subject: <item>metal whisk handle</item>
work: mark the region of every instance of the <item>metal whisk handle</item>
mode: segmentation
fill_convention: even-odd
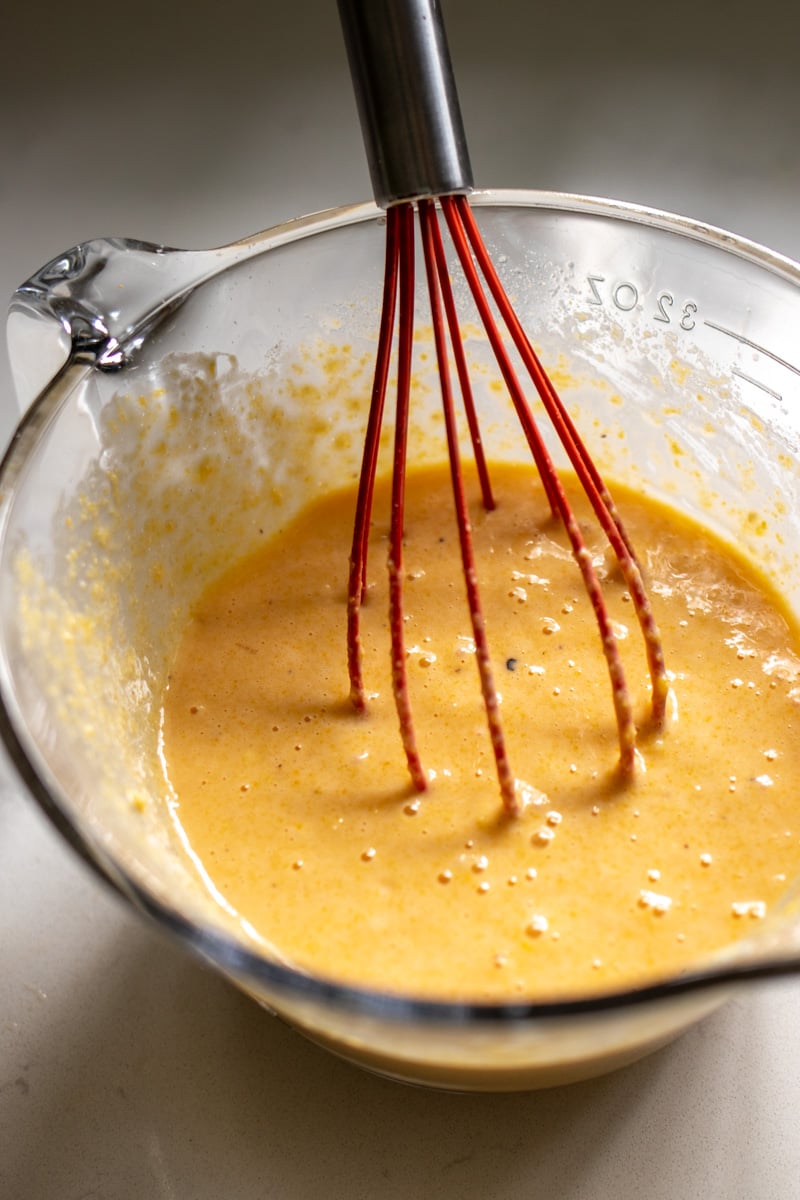
[[[384,208],[399,201],[470,191],[474,184],[439,0],[337,0],[345,40],[375,199]]]

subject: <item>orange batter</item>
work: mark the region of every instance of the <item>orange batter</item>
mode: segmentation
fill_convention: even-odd
[[[424,794],[410,790],[391,693],[386,588],[387,493],[379,486],[372,529],[369,594],[363,617],[364,675],[371,697],[366,715],[356,715],[348,701],[344,598],[355,496],[335,494],[305,511],[255,556],[236,565],[201,597],[174,664],[164,708],[164,751],[179,821],[216,889],[294,965],[333,979],[424,996],[479,999],[565,996],[639,983],[683,969],[757,929],[800,869],[800,726],[798,633],[762,580],[697,526],[618,488],[616,500],[642,559],[671,674],[676,704],[666,731],[648,730],[648,672],[632,607],[598,533],[595,549],[641,723],[640,746],[646,768],[627,784],[616,772],[618,745],[608,677],[591,611],[564,536],[551,519],[532,471],[502,466],[492,472],[499,507],[487,515],[472,494],[475,546],[495,674],[512,767],[537,796],[518,819],[503,816],[479,688],[446,469],[414,473],[408,482],[405,634],[419,747],[431,784]]]

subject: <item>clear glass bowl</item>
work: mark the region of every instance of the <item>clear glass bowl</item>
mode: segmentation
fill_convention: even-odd
[[[711,1010],[740,982],[799,969],[798,882],[777,917],[702,969],[646,988],[558,1003],[440,1003],[352,988],[296,971],[257,944],[236,916],[217,900],[170,817],[171,799],[160,764],[159,699],[182,620],[205,582],[308,500],[353,478],[357,472],[380,305],[384,240],[383,216],[371,203],[304,218],[215,251],[187,252],[115,239],[76,246],[38,272],[13,297],[8,328],[13,371],[24,416],[4,460],[0,485],[0,725],[19,774],[69,842],[130,904],[291,1024],[341,1055],[397,1078],[449,1088],[503,1090],[547,1085],[600,1074],[656,1048]],[[800,611],[800,266],[759,247],[698,223],[629,205],[568,195],[498,192],[474,196],[479,224],[516,304],[603,471],[677,506],[736,542],[772,577],[795,612]],[[467,319],[469,354],[493,458],[527,458],[505,401],[488,383],[494,374],[483,339]],[[412,458],[444,460],[434,379],[419,391],[411,438]],[[421,328],[430,323],[422,297],[418,315]]]

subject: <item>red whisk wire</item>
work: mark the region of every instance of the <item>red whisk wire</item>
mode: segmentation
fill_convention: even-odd
[[[653,721],[660,725],[664,720],[669,688],[661,641],[634,551],[608,490],[564,405],[532,346],[507,295],[484,243],[466,196],[442,197],[442,206],[462,264],[477,302],[476,288],[483,294],[477,279],[467,268],[468,251],[463,239],[465,234],[496,304],[561,442],[617,559],[630,594],[644,640],[651,680]]]
[[[472,625],[476,660],[503,805],[507,812],[515,816],[520,809],[514,777],[509,764],[499,710],[499,698],[494,682],[487,636],[479,592],[470,521],[461,467],[455,412],[449,374],[446,331],[442,313],[442,304],[448,314],[451,343],[456,360],[465,361],[440,229],[433,200],[421,200],[418,205],[444,416],[456,517],[468,604]],[[466,394],[461,396],[467,406]]]
[[[393,461],[388,569],[389,575],[389,613],[392,663],[392,687],[399,720],[401,737],[413,785],[418,790],[425,790],[428,782],[417,749],[408,685],[407,664],[403,626],[403,540],[408,421],[411,385],[415,291],[413,206],[398,205],[398,219],[400,223],[398,345],[395,435]]]
[[[575,516],[567,499],[563,486],[541,436],[489,305],[470,255],[461,218],[462,207],[449,203],[462,197],[444,197],[442,206],[458,256],[480,314],[485,329],[527,440],[535,459],[542,482],[554,513],[560,518],[569,538],[574,556],[582,575],[584,586],[593,608],[609,673],[620,743],[620,768],[624,774],[630,774],[635,766],[636,732],[632,706],[617,642],[605,603],[601,586]]]
[[[398,282],[400,247],[399,239],[400,219],[398,209],[388,210],[382,308],[372,392],[357,497],[353,539],[349,567],[348,594],[348,666],[350,682],[350,698],[357,711],[363,711],[366,703],[363,679],[360,631],[360,609],[366,595],[367,580],[366,576],[369,532],[380,439],[391,355]]]

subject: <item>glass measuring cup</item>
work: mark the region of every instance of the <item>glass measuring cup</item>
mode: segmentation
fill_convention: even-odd
[[[158,700],[181,622],[205,581],[280,521],[320,492],[347,482],[357,469],[379,308],[384,235],[379,210],[367,204],[307,218],[214,251],[182,252],[119,240],[88,243],[57,258],[17,291],[8,322],[12,363],[24,416],[3,465],[0,505],[0,687],[2,734],[23,779],[75,848],[130,902],[295,1026],[339,1053],[399,1078],[461,1088],[505,1089],[562,1082],[608,1070],[653,1049],[716,1006],[736,981],[798,969],[800,941],[795,884],[777,918],[703,969],[650,987],[560,1003],[439,1003],[351,988],[295,971],[253,938],[214,895],[169,819],[170,800],[158,763]],[[782,257],[697,223],[612,202],[551,194],[495,192],[474,197],[484,236],[544,360],[569,379],[564,393],[602,471],[678,506],[735,542],[771,576],[795,613],[799,605],[800,366],[793,336],[800,310],[800,268]],[[491,387],[486,346],[476,331],[467,343],[494,458],[525,458],[502,400]],[[419,461],[444,458],[430,390],[415,412],[410,451]],[[335,387],[320,388],[320,355],[334,345],[347,365]],[[594,430],[624,429],[625,438],[590,438]],[[202,469],[214,455],[216,484]]]

